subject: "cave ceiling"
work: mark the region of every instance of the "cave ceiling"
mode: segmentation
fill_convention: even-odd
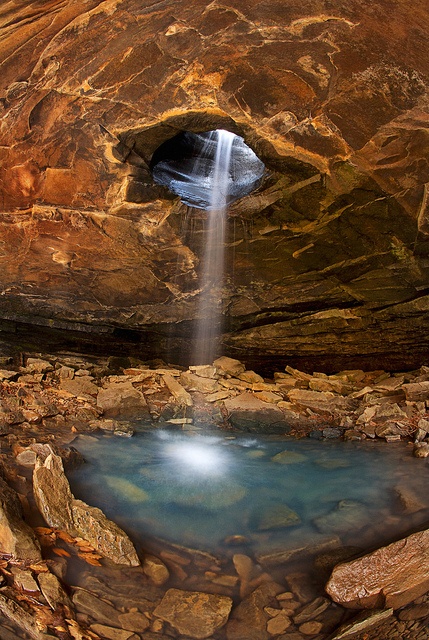
[[[230,205],[227,227],[225,282],[219,302],[224,317],[224,352],[252,362],[290,362],[313,368],[345,368],[349,365],[398,367],[426,363],[429,344],[429,57],[429,17],[426,0],[379,0],[235,1],[60,0],[2,3],[0,10],[0,263],[0,333],[22,335],[33,328],[79,335],[87,346],[97,342],[113,349],[120,339],[145,356],[180,357],[192,337],[200,292],[199,274],[206,218],[152,179],[151,159],[161,144],[186,131],[199,133],[222,127],[240,135],[267,167],[259,188]]]

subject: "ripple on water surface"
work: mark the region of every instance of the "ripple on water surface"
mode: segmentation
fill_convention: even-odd
[[[84,454],[87,464],[70,475],[72,489],[76,496],[100,508],[128,532],[137,543],[149,535],[213,552],[221,552],[223,541],[230,537],[244,537],[255,553],[262,554],[295,547],[308,539],[314,546],[331,536],[337,536],[343,544],[366,548],[387,542],[426,522],[429,517],[429,501],[426,490],[429,467],[426,460],[415,460],[406,444],[388,445],[376,442],[322,442],[264,437],[251,438],[168,431],[145,430],[141,428],[131,440],[111,436],[79,436],[73,444]]]

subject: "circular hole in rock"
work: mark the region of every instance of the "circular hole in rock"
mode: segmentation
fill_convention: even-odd
[[[212,191],[217,148],[221,130],[214,130],[202,133],[182,132],[160,145],[153,155],[150,166],[154,180],[158,184],[166,186],[170,191],[179,196],[182,202],[188,206],[209,210]],[[233,136],[226,189],[228,204],[250,193],[259,186],[265,171],[265,165],[239,135],[229,134]]]

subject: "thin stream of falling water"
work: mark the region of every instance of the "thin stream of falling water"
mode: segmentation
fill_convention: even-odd
[[[193,359],[195,364],[204,364],[211,363],[217,355],[221,331],[222,303],[221,295],[224,270],[224,249],[227,207],[229,191],[231,153],[235,134],[224,130],[218,130],[213,132],[217,138],[216,143],[216,151],[211,188],[210,206],[208,210],[207,231],[207,239],[202,261],[201,286],[202,292],[198,312],[197,326]]]

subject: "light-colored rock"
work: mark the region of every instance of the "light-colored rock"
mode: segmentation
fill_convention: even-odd
[[[299,632],[305,635],[317,635],[321,631],[323,626],[322,622],[314,621],[310,621],[304,623],[299,626]]]
[[[419,458],[425,458],[429,456],[429,443],[427,442],[418,442],[414,444],[413,452],[413,456]]]
[[[219,390],[219,386],[218,381],[214,379],[209,377],[204,377],[200,376],[196,373],[188,371],[183,373],[180,377],[180,383],[187,389],[198,392],[211,394],[216,392]]]
[[[226,356],[222,356],[216,360],[212,363],[221,374],[228,374],[232,376],[237,377],[245,371],[245,365],[238,360]]]
[[[71,378],[67,377],[61,379],[60,388],[75,396],[79,397],[92,396],[96,396],[99,391],[99,389],[97,385],[93,383],[91,376],[83,376],[81,377],[75,377]]]
[[[123,564],[137,567],[140,563],[133,545],[123,530],[105,516],[99,508],[92,507],[81,501],[75,499],[71,491],[69,483],[65,475],[61,458],[53,453],[50,453],[43,462],[39,457],[33,473],[33,488],[35,500],[39,510],[48,524],[53,527],[65,530],[72,535],[78,535],[87,540],[97,551],[117,564]]]
[[[236,376],[242,381],[247,382],[251,384],[258,383],[263,383],[264,381],[263,377],[251,370],[246,370]]]
[[[107,386],[107,388],[98,390],[97,401],[97,405],[103,412],[106,417],[112,417],[125,416],[131,413],[135,418],[148,413],[147,404],[143,394],[139,391],[128,381],[124,382],[112,383]]]
[[[64,468],[61,458],[52,452],[48,455],[44,461],[38,457],[33,473],[33,491],[37,507],[45,520],[49,526],[73,532],[74,530],[72,511],[73,494],[72,495],[69,483],[64,473]]]
[[[278,635],[283,633],[291,626],[292,622],[291,620],[284,612],[280,611],[279,614],[267,621],[267,632],[271,635]]]
[[[154,611],[153,615],[170,624],[178,633],[192,638],[201,639],[209,638],[214,633],[226,624],[232,607],[232,599],[226,596],[217,595],[200,592],[184,591],[177,589],[168,589],[161,602]]]
[[[195,374],[200,377],[214,379],[216,375],[217,371],[216,367],[211,365],[201,365],[197,366],[189,366],[189,370]]]
[[[235,428],[246,431],[259,431],[263,430],[267,432],[280,433],[287,433],[289,428],[284,419],[284,414],[279,408],[272,404],[263,402],[249,393],[243,393],[235,397],[226,400],[224,404],[229,415],[229,419],[231,423]]]
[[[334,601],[348,608],[364,609],[381,608],[400,608],[427,592],[429,588],[429,529],[414,534],[355,560],[336,565],[326,586],[326,591]]]
[[[193,406],[193,401],[191,396],[184,388],[174,377],[169,374],[165,374],[163,377],[165,383],[170,392],[176,400],[178,404],[186,406]]]
[[[273,456],[271,460],[276,463],[285,465],[292,464],[298,464],[306,461],[307,457],[301,453],[289,450],[283,450]]]
[[[80,536],[86,540],[101,554],[110,559],[115,563],[120,565],[135,566],[139,566],[140,562],[134,547],[132,543],[124,531],[112,521],[107,518],[100,509],[88,505],[82,501],[78,500],[73,500],[72,505],[72,518],[73,526]]]
[[[278,404],[277,403],[282,401],[283,400],[283,396],[277,393],[271,392],[273,391],[255,391],[254,393],[255,397],[263,402],[274,404]]]
[[[40,589],[52,610],[56,610],[59,605],[71,606],[70,600],[57,576],[50,572],[42,572],[38,574],[37,579]]]
[[[110,475],[104,477],[105,484],[112,490],[112,492],[128,502],[139,504],[149,500],[149,496],[145,490],[132,482],[120,476]]]
[[[93,632],[102,638],[109,640],[137,640],[138,636],[131,631],[120,629],[97,623],[90,626]]]
[[[404,384],[403,387],[407,401],[411,401],[416,402],[421,401],[425,401],[429,399],[429,381],[425,381],[423,382]]]
[[[326,598],[322,597],[319,597],[314,600],[306,605],[294,616],[293,621],[297,625],[310,621],[322,614],[330,605],[330,601]]]
[[[169,571],[167,567],[162,560],[150,554],[145,554],[144,561],[142,567],[144,572],[156,586],[161,586],[166,583],[170,576]]]
[[[19,567],[11,567],[11,573],[13,577],[13,581],[15,586],[19,589],[29,592],[38,593],[40,594],[39,586],[35,580],[32,574],[31,570],[26,570]]]
[[[48,372],[54,369],[53,365],[48,361],[38,358],[33,358],[29,357],[26,361],[26,365],[23,370],[27,373],[34,374],[39,374]]]

